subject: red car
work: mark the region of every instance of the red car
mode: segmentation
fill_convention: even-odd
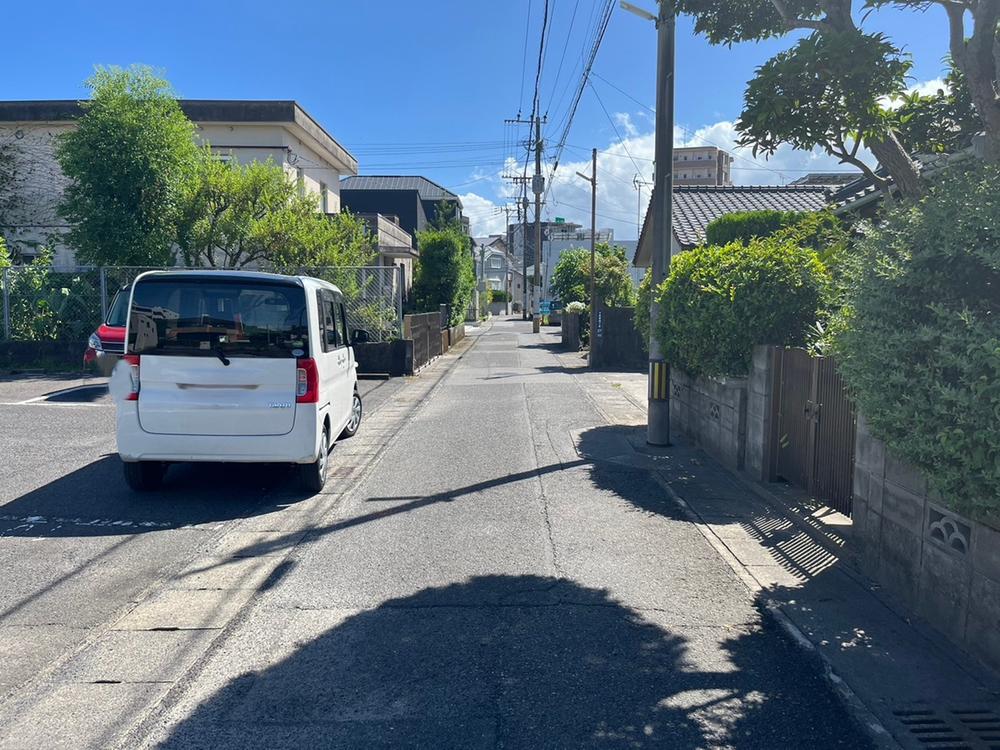
[[[129,287],[124,287],[115,294],[105,320],[89,338],[83,359],[85,369],[93,366],[103,375],[109,375],[124,352],[125,330],[129,296]]]

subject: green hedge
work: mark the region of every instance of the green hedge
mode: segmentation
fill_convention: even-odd
[[[761,210],[726,214],[709,223],[706,228],[706,245],[725,245],[735,241],[745,245],[755,238],[765,238],[778,231],[794,225],[802,219],[805,214],[788,211]]]
[[[827,272],[816,253],[792,243],[753,239],[747,246],[735,242],[724,246],[705,246],[681,253],[673,258],[669,276],[656,292],[661,311],[656,333],[667,360],[692,375],[743,376],[748,374],[753,346],[758,344],[803,345],[808,332],[822,314],[829,281]]]
[[[846,310],[837,322],[834,341],[841,370],[874,434],[885,441],[891,452],[920,468],[945,503],[960,512],[980,517],[1000,513],[1000,167],[982,166],[972,170],[957,171],[934,181],[920,200],[888,206],[879,225],[861,240],[848,282]]]

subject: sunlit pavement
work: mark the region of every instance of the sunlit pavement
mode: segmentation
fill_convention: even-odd
[[[0,655],[13,654],[23,673],[0,708],[2,747],[280,747],[867,747],[824,680],[819,666],[761,616],[747,588],[647,472],[601,458],[622,449],[616,401],[627,402],[628,388],[607,388],[606,398],[581,385],[578,355],[558,355],[549,336],[532,335],[528,323],[498,320],[391,394],[357,437],[338,447],[327,493],[297,500],[267,467],[220,477],[185,468],[162,493],[137,501],[121,489],[114,458],[92,458],[114,448],[103,436],[111,410],[64,408],[54,417],[73,438],[76,471],[25,459],[15,473],[38,473],[0,509],[13,518],[43,517],[50,524],[0,538],[5,570],[18,570],[0,589],[5,608]],[[20,654],[17,628],[31,628],[33,641],[54,643],[46,654]],[[68,513],[67,496],[86,527],[55,524]],[[145,526],[101,526],[102,517]]]

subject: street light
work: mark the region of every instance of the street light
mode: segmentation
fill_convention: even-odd
[[[654,291],[666,278],[669,270],[672,232],[672,196],[674,72],[674,41],[675,19],[667,0],[660,0],[658,16],[654,15],[625,1],[621,0],[621,8],[646,20],[655,21],[657,30],[657,84],[655,118],[655,167],[652,214],[653,220],[652,269],[652,287]],[[653,293],[650,305],[649,372],[648,394],[647,443],[654,445],[670,445],[669,369],[655,334],[660,313],[660,307]]]

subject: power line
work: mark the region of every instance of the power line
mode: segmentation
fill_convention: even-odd
[[[591,75],[600,80],[648,111],[655,114],[655,109],[647,105],[641,101],[600,75],[596,71],[592,71]]]
[[[549,0],[545,0],[543,8],[543,16],[539,48],[538,61],[536,71],[534,90],[532,109],[532,120],[536,114],[540,114],[540,84],[544,61],[544,55],[546,44],[546,35],[549,18]]]
[[[526,18],[526,22],[523,49],[522,62],[521,85],[518,106],[518,119],[520,119],[523,106],[524,83],[525,79],[527,55],[527,46],[531,15],[532,0],[529,0],[528,11]]]
[[[601,108],[612,127],[619,140],[619,144],[625,152],[628,157],[632,162],[636,170],[640,172],[642,171],[629,152],[626,144],[617,127],[592,83],[590,83],[590,89],[594,94]]]
[[[560,159],[574,119],[577,108],[594,62],[615,7],[614,0],[606,0],[600,18],[596,34],[580,79],[572,99],[565,125],[556,148],[549,185],[546,189],[546,197],[552,181],[558,168]]]
[[[552,89],[552,93],[549,99],[549,104],[546,108],[545,114],[547,116],[554,97],[558,88],[558,84],[560,80],[566,54],[572,34],[579,5],[579,0],[576,0],[573,10],[569,27],[567,33],[557,70],[557,74]]]

